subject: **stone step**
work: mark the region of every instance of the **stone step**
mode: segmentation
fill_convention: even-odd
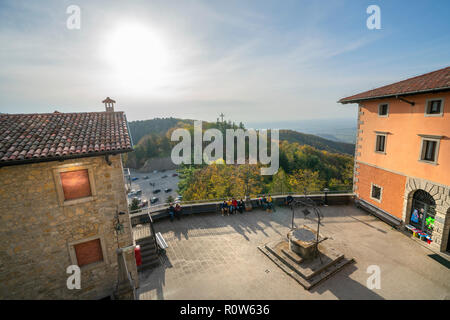
[[[136,244],[141,246],[142,247],[146,246],[153,247],[155,246],[155,241],[153,237],[145,237],[147,238],[142,238],[138,240],[136,240]]]
[[[323,264],[318,263],[321,261],[317,257],[314,264],[307,260],[302,260],[298,263],[298,258],[302,259],[297,254],[297,260],[295,257],[295,253],[292,253],[292,255],[286,254],[286,250],[279,250],[273,249],[270,244],[265,244],[265,248],[274,256],[279,260],[283,262],[286,266],[299,275],[303,278],[307,280],[311,279],[320,273],[325,269],[331,267],[336,264],[345,256],[342,254],[336,256],[331,260],[325,256],[326,255],[321,254],[322,259],[325,260]]]
[[[143,262],[140,266],[137,267],[138,271],[142,271],[152,269],[155,267],[157,267],[160,263],[159,259],[155,260]]]
[[[141,247],[141,256],[143,256],[157,254],[157,247],[156,249],[153,245],[153,247],[145,246],[146,247]]]
[[[154,260],[159,259],[159,257],[157,253],[153,253],[155,254],[142,255],[142,259],[143,263],[146,261],[150,261]]]
[[[295,263],[300,264],[303,260],[303,258],[301,256],[296,253],[289,250],[281,249],[282,253],[290,259]]]
[[[267,249],[267,246],[262,246],[257,248],[271,260],[281,269],[287,274],[304,287],[306,290],[310,290],[314,286],[321,282],[340,270],[345,266],[355,261],[354,260],[345,258],[339,259],[339,261],[328,267],[324,269],[319,273],[312,278],[306,279],[296,272],[291,268],[282,260],[278,259],[276,255],[272,254],[273,251]]]

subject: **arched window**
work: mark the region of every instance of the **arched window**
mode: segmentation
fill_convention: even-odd
[[[423,190],[417,190],[413,196],[411,216],[410,220],[410,224],[428,234],[431,235],[434,227],[435,211],[436,204],[432,196],[427,192]]]

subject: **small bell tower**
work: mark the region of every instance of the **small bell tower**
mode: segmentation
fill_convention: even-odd
[[[101,102],[105,104],[105,111],[108,112],[114,112],[114,103],[117,102],[113,100],[109,97],[106,98],[106,99]]]

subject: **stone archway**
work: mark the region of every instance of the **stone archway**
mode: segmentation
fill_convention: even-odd
[[[434,200],[436,205],[435,210],[436,211],[433,231],[432,236],[433,242],[429,245],[438,251],[445,251],[447,248],[447,244],[449,236],[450,222],[450,187],[448,186],[439,185],[427,180],[416,178],[412,178],[408,177],[406,182],[404,198],[404,203],[402,217],[403,223],[408,224],[410,220],[414,193],[418,190],[422,190],[430,194]]]

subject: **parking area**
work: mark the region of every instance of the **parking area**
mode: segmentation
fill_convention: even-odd
[[[171,196],[176,199],[178,195],[177,191],[179,178],[178,176],[173,176],[173,174],[176,174],[176,170],[170,170],[154,172],[147,172],[143,173],[130,169],[131,178],[139,178],[136,180],[131,182],[131,190],[141,190],[142,194],[137,197],[141,198],[143,201],[148,199],[150,206],[156,206],[167,202],[168,197]],[[150,204],[150,199],[153,197],[157,197],[158,201],[153,204]],[[154,195],[153,191],[158,189],[161,191],[155,194]],[[171,189],[171,191],[166,193],[164,189]],[[146,176],[149,179],[145,179]],[[128,198],[130,201],[131,197]],[[154,184],[154,186],[150,184]]]
[[[437,261],[433,258],[434,252],[419,242],[412,239],[383,222],[352,205],[338,205],[321,208],[324,216],[321,233],[332,241],[334,247],[356,261],[312,289],[308,291],[281,270],[256,248],[261,245],[286,236],[291,224],[291,211],[286,208],[277,208],[276,212],[270,213],[259,210],[224,217],[219,214],[193,214],[172,222],[167,219],[158,220],[155,224],[156,232],[161,232],[169,246],[162,264],[154,269],[140,273],[140,287],[138,291],[139,299],[296,299],[300,300],[317,299],[450,299],[450,270],[447,264]],[[371,266],[380,267],[380,288],[368,288],[367,281],[371,274]],[[304,224],[315,227],[315,220],[309,218],[305,219],[301,213],[296,213],[295,224],[299,226]]]

